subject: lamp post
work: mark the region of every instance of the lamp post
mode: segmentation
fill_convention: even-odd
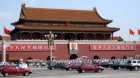
[[[50,51],[50,67],[52,66],[52,61],[53,61],[53,58],[52,58],[53,57],[52,51],[53,51],[53,46],[54,46],[54,34],[52,33],[52,31],[49,31],[49,34],[47,36],[48,37],[48,47],[49,47],[49,51]],[[50,69],[52,69],[50,68]]]
[[[3,56],[2,60],[5,65],[6,61],[6,47],[4,39],[2,39],[2,49],[3,53],[2,56]]]
[[[49,35],[48,42],[48,46],[50,50],[50,61],[52,61],[52,52],[54,44],[54,35],[50,30]]]
[[[5,64],[6,62],[6,49],[8,46],[8,42],[7,41],[11,39],[10,34],[11,31],[5,27],[4,28],[3,32],[4,30],[4,34],[2,36],[2,45],[1,43],[2,47],[2,63]]]
[[[2,38],[2,61],[4,65],[6,62],[6,48],[10,45],[8,41],[10,40],[10,35],[3,35]]]

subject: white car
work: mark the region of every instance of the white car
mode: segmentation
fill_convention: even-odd
[[[129,63],[135,70],[138,70],[140,67],[140,60],[134,59],[132,60],[130,60]]]
[[[140,66],[140,60],[131,60],[131,65],[134,66]]]

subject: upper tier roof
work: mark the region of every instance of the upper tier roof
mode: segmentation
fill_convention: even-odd
[[[60,9],[55,9],[41,8],[37,8],[25,7],[25,5],[23,5],[21,10],[21,14],[20,19],[28,20],[43,21],[61,21],[76,22],[86,22],[101,23],[105,23],[107,24],[111,22],[111,20],[107,20],[102,18],[98,13],[96,10],[96,7],[95,9],[90,11],[91,10],[76,10]]]
[[[40,26],[42,25],[38,26],[33,26],[35,27],[24,25],[17,25],[16,27],[17,29],[30,30],[38,30],[45,31],[43,30],[48,31],[69,31],[73,32],[71,31],[78,32],[114,32],[119,30],[119,28],[103,27],[99,28],[100,27],[95,28],[91,27],[93,28],[88,28],[78,27],[74,27],[66,26],[68,27],[64,26],[66,27],[62,26]]]

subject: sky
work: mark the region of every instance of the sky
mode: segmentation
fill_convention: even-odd
[[[15,27],[10,24],[16,21],[18,21],[20,13],[21,7],[21,6],[24,2],[26,5],[26,6],[31,7],[50,8],[65,9],[70,9],[87,10],[94,10],[92,9],[96,7],[96,8],[98,12],[103,18],[113,20],[113,22],[109,24],[108,23],[108,27],[116,27],[121,29],[113,34],[115,35],[113,36],[121,36],[124,40],[128,41],[131,40],[140,41],[140,36],[137,34],[133,35],[135,36],[129,35],[129,29],[131,29],[135,31],[136,32],[139,28],[140,30],[140,0],[0,0],[0,33],[2,36],[3,32],[3,27],[6,27],[10,29],[11,31]]]

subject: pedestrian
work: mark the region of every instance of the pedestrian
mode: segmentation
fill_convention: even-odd
[[[27,68],[28,67],[26,63],[23,62],[23,59],[20,59],[18,63],[18,67],[21,68]]]

